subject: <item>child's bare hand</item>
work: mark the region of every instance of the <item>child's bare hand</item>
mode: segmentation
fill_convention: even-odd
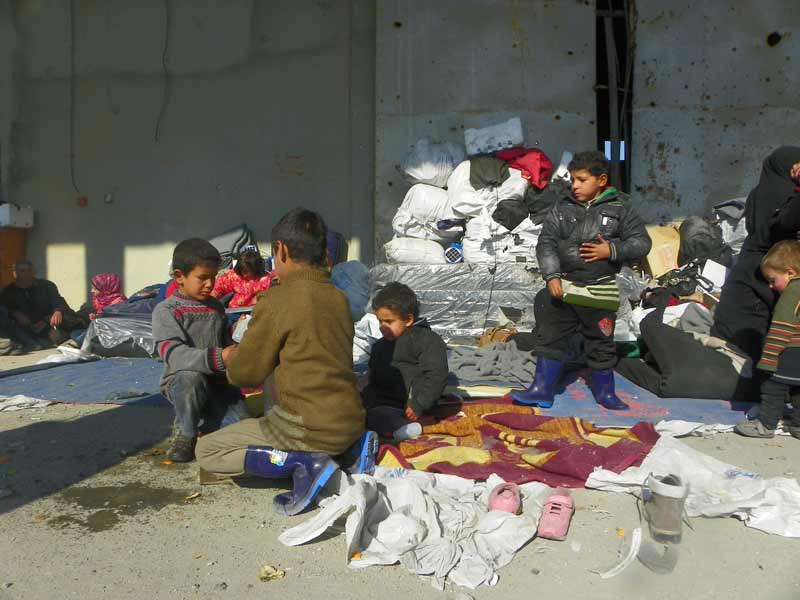
[[[800,162],[794,164],[790,170],[790,177],[797,182],[800,183]]]
[[[223,348],[222,353],[222,360],[223,364],[227,366],[231,358],[238,348],[238,344],[234,344],[227,347]]]
[[[414,411],[410,406],[406,406],[405,411],[406,418],[410,419],[409,420],[414,422],[418,420],[418,417]]]
[[[597,235],[598,243],[584,242],[581,246],[579,252],[584,261],[588,263],[594,262],[602,260],[607,260],[611,255],[611,250],[610,245],[601,235]]]
[[[560,278],[555,278],[548,281],[547,284],[548,292],[550,293],[551,297],[558,300],[563,299],[564,294]]]

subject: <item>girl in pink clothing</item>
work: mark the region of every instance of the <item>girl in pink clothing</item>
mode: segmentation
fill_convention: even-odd
[[[120,276],[115,274],[100,274],[91,279],[92,295],[92,305],[93,311],[89,313],[89,318],[93,320],[108,306],[124,302],[128,299],[122,292],[122,282]]]
[[[228,308],[237,308],[251,306],[255,304],[257,294],[268,289],[271,284],[271,276],[266,270],[265,262],[258,252],[253,250],[247,250],[240,255],[234,268],[217,278],[212,294],[218,299],[233,292],[233,296],[228,304]]]

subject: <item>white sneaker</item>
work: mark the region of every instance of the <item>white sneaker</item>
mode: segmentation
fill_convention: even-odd
[[[412,422],[399,428],[393,432],[393,439],[396,441],[403,441],[415,438],[422,434],[422,426],[416,422]]]

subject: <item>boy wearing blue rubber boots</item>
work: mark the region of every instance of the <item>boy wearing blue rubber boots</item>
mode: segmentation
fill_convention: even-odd
[[[527,390],[510,394],[517,404],[551,407],[553,403],[555,387],[562,373],[569,340],[577,332],[584,337],[588,365],[592,369],[590,385],[596,401],[609,410],[624,410],[630,408],[616,396],[613,374],[617,359],[613,336],[619,297],[615,276],[624,264],[642,259],[649,253],[652,243],[644,224],[627,197],[609,185],[609,162],[601,152],[591,151],[577,154],[568,167],[572,180],[572,194],[558,200],[544,221],[537,247],[537,257],[540,271],[548,286],[536,295],[534,309],[536,325],[534,346],[537,362],[534,381]]]
[[[280,285],[259,295],[248,329],[241,343],[228,359],[227,372],[230,383],[244,387],[260,386],[273,374],[276,394],[273,407],[261,419],[246,419],[200,439],[195,452],[201,468],[217,476],[251,475],[271,479],[292,478],[293,490],[276,496],[273,507],[280,514],[295,515],[306,508],[339,467],[332,457],[344,454],[353,473],[372,471],[377,450],[377,435],[364,430],[365,417],[352,368],[352,344],[354,329],[346,296],[332,285],[326,266],[326,227],[319,214],[303,209],[293,209],[278,222],[272,232],[273,254]]]

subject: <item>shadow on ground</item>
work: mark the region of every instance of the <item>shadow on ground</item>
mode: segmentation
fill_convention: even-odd
[[[1,486],[11,488],[13,495],[0,499],[0,514],[6,513],[26,504],[64,489],[122,462],[126,457],[165,441],[169,437],[173,418],[171,407],[162,406],[141,406],[130,404],[69,420],[52,420],[36,422],[14,429],[0,432],[0,452],[6,477]]]

